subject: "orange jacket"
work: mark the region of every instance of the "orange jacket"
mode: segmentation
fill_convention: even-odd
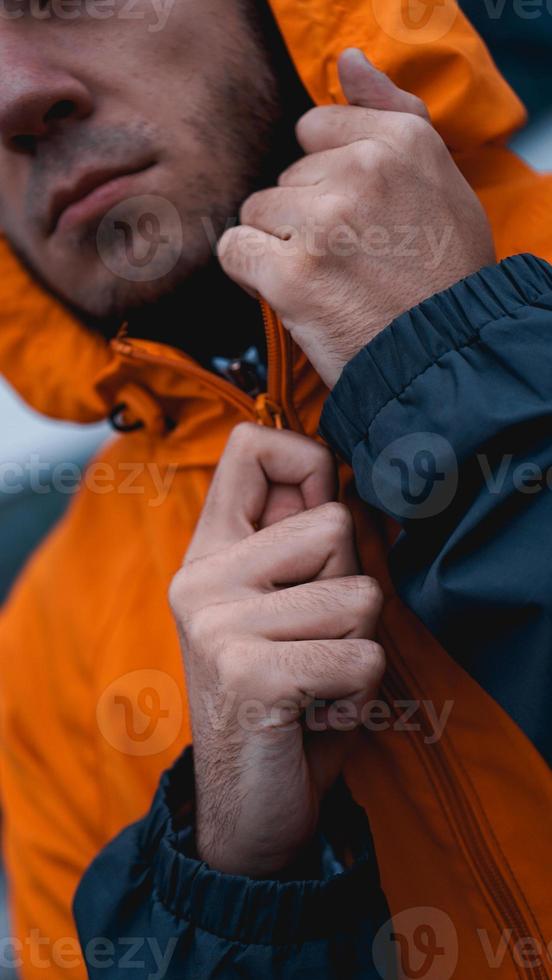
[[[167,587],[184,554],[229,431],[239,420],[256,418],[270,425],[276,405],[292,426],[314,436],[325,394],[318,377],[268,310],[269,399],[252,400],[176,351],[155,343],[120,338],[109,345],[87,331],[33,283],[2,244],[0,290],[0,368],[32,406],[53,417],[88,422],[102,418],[119,402],[146,424],[143,430],[113,440],[89,471],[68,514],[30,562],[1,616],[1,777],[5,848],[11,881],[14,923],[25,980],[43,976],[45,963],[54,975],[83,978],[70,909],[75,888],[88,862],[118,830],[147,811],[160,775],[190,739],[178,641],[166,600]],[[375,733],[349,762],[346,775],[353,792],[370,814],[386,894],[393,911],[431,905],[450,913],[461,936],[459,978],[494,977],[477,930],[485,930],[495,951],[506,928],[512,937],[551,935],[552,911],[542,876],[542,860],[526,845],[536,833],[545,836],[552,793],[546,764],[508,717],[445,652],[395,596],[387,570],[388,542],[356,496],[344,469],[343,492],[357,518],[364,568],[383,583],[386,601],[381,634],[391,662],[386,688],[393,699],[428,699],[439,708],[452,697],[456,703],[443,740],[429,747],[417,733]],[[505,138],[524,121],[523,108],[496,71],[484,47],[452,0],[429,5],[419,23],[403,0],[271,0],[288,47],[309,92],[317,103],[340,99],[335,60],[345,46],[361,46],[378,66],[426,101],[438,128],[489,211],[500,255],[527,250],[552,259],[549,220],[552,182],[535,174],[505,149]],[[500,978],[519,978],[523,972],[510,955],[502,963]],[[166,479],[169,493],[160,505],[158,478]],[[166,415],[178,421],[176,429],[165,431]],[[552,976],[550,965],[534,976]]]

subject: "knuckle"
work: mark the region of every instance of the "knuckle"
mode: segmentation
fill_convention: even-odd
[[[363,139],[351,144],[349,152],[353,164],[355,169],[365,175],[371,173],[374,167],[376,153],[375,152],[377,141],[373,139]]]
[[[326,128],[333,121],[337,120],[338,116],[334,111],[336,107],[332,106],[317,106],[307,111],[299,120],[296,127],[296,132],[299,140],[311,138]]]
[[[396,157],[392,144],[386,140],[376,137],[372,138],[358,141],[351,146],[351,165],[352,177],[361,180],[364,186],[368,183],[374,193],[381,193],[385,190],[387,177],[390,169],[394,164]]]
[[[372,174],[380,178],[386,175],[397,160],[397,154],[394,143],[387,138],[374,140],[371,148],[372,160]]]
[[[313,286],[317,282],[324,256],[302,244],[299,253],[295,258],[293,262],[288,264],[284,277],[286,293],[294,298],[309,295]]]
[[[244,638],[223,638],[219,644],[217,650],[216,664],[217,682],[220,689],[226,693],[239,693],[243,694],[246,690],[252,693],[261,689],[258,677],[258,671],[255,665],[259,658],[259,649],[255,651],[255,657]]]
[[[254,217],[263,211],[265,207],[265,196],[266,192],[258,191],[249,196],[243,203],[240,209],[240,223],[246,225],[250,223]]]
[[[358,576],[353,579],[354,583],[353,587],[361,610],[373,612],[380,610],[383,604],[383,593],[380,585],[378,581],[368,576]]]
[[[367,682],[371,684],[380,682],[384,675],[386,667],[386,655],[382,646],[375,641],[365,640],[360,642],[359,650],[362,663],[363,672],[366,678]]]
[[[240,422],[232,431],[229,438],[226,449],[226,453],[239,456],[249,456],[253,447],[257,442],[259,435],[260,427],[252,422]]]
[[[324,227],[331,227],[342,219],[347,203],[345,198],[338,194],[325,192],[317,195],[314,204],[314,216]]]
[[[183,566],[176,574],[171,581],[168,592],[168,596],[169,604],[174,616],[179,622],[187,616],[190,604],[190,596],[192,584],[190,566]]]
[[[428,120],[416,114],[404,114],[400,120],[400,130],[403,140],[406,140],[411,146],[415,146],[432,138],[435,132]]]
[[[338,502],[331,502],[322,506],[319,510],[319,518],[325,530],[331,539],[340,541],[353,533],[353,521],[351,513],[346,505]]]
[[[305,445],[305,451],[312,452],[313,467],[318,472],[333,477],[336,473],[336,463],[335,458],[329,447],[313,439],[309,438]]]
[[[419,97],[415,95],[412,95],[412,100],[413,112],[417,115],[422,119],[431,125],[430,120],[430,116],[429,111],[425,102]]]
[[[201,608],[190,612],[182,626],[187,645],[191,651],[198,651],[206,649],[213,651],[213,643],[212,639],[214,632],[213,625],[212,609]]]
[[[278,187],[287,187],[293,183],[302,173],[305,165],[304,159],[302,159],[292,164],[279,174],[277,182]]]

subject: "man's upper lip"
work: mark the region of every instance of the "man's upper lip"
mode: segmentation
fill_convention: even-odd
[[[92,169],[85,172],[68,184],[54,191],[51,196],[48,214],[48,226],[50,235],[54,231],[63,212],[70,206],[81,200],[101,186],[118,177],[128,176],[145,170],[149,164],[142,164],[137,166],[122,166],[117,168],[109,167]]]

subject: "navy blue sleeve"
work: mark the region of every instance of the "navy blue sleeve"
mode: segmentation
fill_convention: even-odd
[[[344,784],[339,782],[323,804],[318,837],[309,860],[318,867],[318,878],[295,880],[292,872],[279,881],[260,881],[218,873],[196,859],[194,848],[193,798],[194,794],[193,757],[189,749],[170,772],[165,774],[149,815],[120,834],[96,859],[81,881],[73,907],[90,980],[111,980],[132,966],[134,977],[173,980],[224,980],[228,978],[275,980],[350,980],[378,980],[392,973],[377,972],[372,961],[372,943],[379,928],[388,922],[389,912],[380,886],[370,830],[363,810],[355,804]],[[352,858],[345,869],[336,858],[346,851]]]
[[[329,444],[353,466],[359,493],[367,503],[397,519],[401,530],[389,560],[397,592],[448,650],[510,714],[546,758],[552,762],[552,564],[550,546],[552,531],[552,268],[543,260],[521,254],[476,274],[396,319],[348,364],[324,408],[320,430]]]

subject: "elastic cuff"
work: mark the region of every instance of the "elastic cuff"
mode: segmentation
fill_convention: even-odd
[[[356,445],[366,436],[375,418],[387,404],[401,395],[413,381],[446,354],[477,342],[481,331],[488,324],[513,315],[518,310],[534,303],[552,291],[552,268],[546,261],[531,255],[517,255],[466,278],[447,290],[432,297],[399,317],[377,336],[349,362],[324,407],[320,427],[321,436],[350,463]]]
[[[142,856],[152,868],[156,896],[173,916],[221,938],[246,944],[275,945],[303,942],[354,930],[365,917],[382,923],[389,915],[381,889],[371,835],[364,811],[356,805],[344,784],[340,782],[328,796],[321,810],[320,833],[336,853],[349,852],[354,863],[350,869],[323,880],[284,881],[259,881],[215,871],[195,857],[193,807],[194,783],[192,750],[188,749],[172,770],[165,774],[148,819],[145,823],[141,843]]]

